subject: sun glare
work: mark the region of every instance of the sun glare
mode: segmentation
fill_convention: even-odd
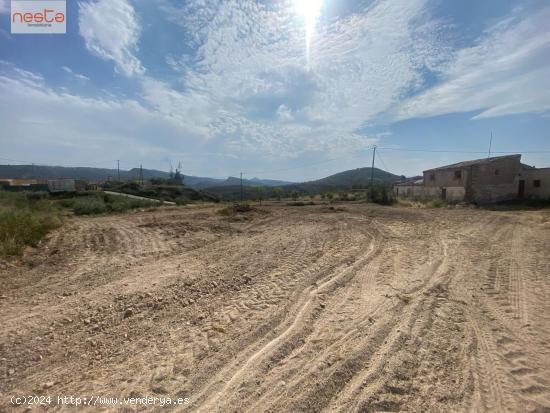
[[[306,53],[308,68],[310,67],[310,56],[311,44],[313,36],[315,31],[315,27],[320,15],[323,0],[295,0],[295,4],[296,10],[299,15],[303,16],[305,25],[306,45]]]
[[[309,19],[314,20],[318,18],[322,4],[323,0],[295,0],[297,12],[306,18],[307,21]]]

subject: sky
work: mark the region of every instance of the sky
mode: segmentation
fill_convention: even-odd
[[[550,1],[487,0],[383,0],[362,1],[340,0],[67,0],[67,34],[10,34],[10,0],[0,0],[0,159],[0,163],[30,163],[71,166],[115,167],[117,158],[123,170],[138,167],[167,170],[181,162],[184,174],[215,177],[238,176],[304,181],[372,164],[372,145],[378,146],[375,166],[400,175],[414,176],[426,169],[458,161],[487,157],[492,135],[492,152],[523,152],[523,163],[541,167],[550,165]]]

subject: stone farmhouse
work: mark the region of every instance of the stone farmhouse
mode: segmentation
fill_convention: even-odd
[[[422,180],[418,182],[395,184],[394,189],[394,195],[399,198],[418,199],[429,199],[440,198],[452,203],[465,202],[484,204],[508,200],[526,198],[550,198],[550,168],[537,168],[521,163],[521,155],[517,154],[467,161],[440,167],[424,171]]]

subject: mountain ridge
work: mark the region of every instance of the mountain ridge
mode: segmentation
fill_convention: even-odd
[[[281,180],[253,178],[249,179],[243,179],[243,186],[246,193],[257,193],[258,188],[264,188],[266,195],[273,193],[276,187],[281,187],[286,193],[297,192],[301,195],[364,188],[370,186],[371,172],[371,167],[364,167],[340,172],[317,180],[295,183]],[[41,179],[68,178],[92,180],[101,180],[114,179],[118,177],[118,170],[103,168],[47,166],[33,165],[0,165],[0,178]],[[233,176],[226,179],[184,175],[184,184],[190,188],[204,190],[221,198],[234,199],[240,196],[241,179]],[[140,171],[144,179],[159,178],[170,178],[170,173],[158,170],[133,168],[129,170],[120,170],[120,180],[140,179]],[[374,167],[374,182],[388,184],[401,180],[402,177]]]
[[[118,169],[83,167],[45,166],[40,165],[0,165],[0,178],[13,179],[57,179],[66,178],[92,180],[97,180],[118,179]],[[235,177],[221,178],[214,178],[189,175],[184,175],[184,181],[186,185],[194,188],[201,189],[213,186],[227,186],[235,184],[234,180],[239,180],[240,185],[240,179]],[[260,185],[273,186],[291,184],[292,182],[277,180],[253,178],[249,180],[243,179],[243,184],[248,185]],[[142,169],[141,173],[144,179],[159,178],[169,178],[171,173],[153,169]],[[139,179],[140,175],[140,168],[133,168],[129,170],[120,170],[120,176],[121,180],[126,180]]]
[[[344,171],[316,180],[279,186],[287,195],[296,192],[300,195],[310,195],[328,192],[349,191],[355,189],[363,189],[370,186],[372,168],[366,167]],[[214,186],[204,190],[222,199],[231,200],[239,200],[241,191],[240,185],[232,185],[230,186]],[[402,180],[403,176],[393,174],[378,168],[374,168],[374,183],[388,185]],[[243,191],[243,199],[252,199],[258,195],[258,187],[250,186],[244,186]],[[275,187],[264,187],[262,189],[263,193],[266,198],[275,196]]]

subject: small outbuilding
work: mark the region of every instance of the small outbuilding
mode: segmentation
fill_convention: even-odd
[[[75,192],[76,188],[75,179],[53,179],[47,181],[48,187],[49,192],[53,193],[64,192]]]

